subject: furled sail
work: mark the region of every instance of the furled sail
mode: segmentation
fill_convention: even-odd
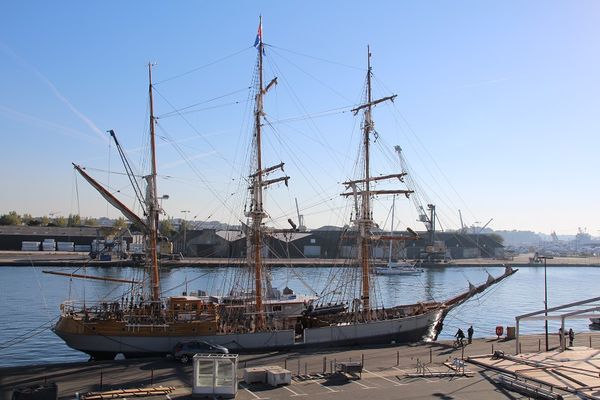
[[[100,184],[90,176],[79,166],[73,163],[74,168],[114,207],[121,211],[126,218],[133,223],[141,227],[146,232],[149,230],[147,224],[124,204],[114,196]]]

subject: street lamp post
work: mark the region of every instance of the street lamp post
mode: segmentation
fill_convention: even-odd
[[[550,351],[549,350],[548,339],[548,325],[547,314],[548,316],[547,310],[548,308],[547,301],[547,259],[553,259],[553,257],[551,256],[540,256],[537,258],[545,260],[544,261],[544,298],[545,322],[545,344],[546,352]]]
[[[190,213],[190,210],[183,210],[181,211],[184,215],[184,219],[183,222],[184,226],[183,241],[183,252],[184,256],[187,256],[186,249],[186,245],[187,243],[186,238],[187,228],[187,224],[185,216],[186,214]]]

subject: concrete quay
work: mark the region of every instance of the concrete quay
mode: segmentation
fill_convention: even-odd
[[[262,384],[247,384],[239,381],[237,400],[294,400],[298,397],[329,400],[341,400],[367,396],[378,399],[507,399],[520,399],[525,397],[496,386],[493,380],[498,372],[467,363],[465,367],[467,374],[445,374],[451,370],[443,363],[478,355],[489,355],[498,349],[508,354],[515,354],[515,341],[495,338],[477,339],[463,348],[454,348],[449,341],[403,345],[343,348],[330,348],[322,351],[276,352],[240,355],[238,377],[243,376],[241,369],[245,367],[276,365],[287,368],[293,375],[292,384],[275,388]],[[172,386],[176,389],[167,396],[163,395],[150,397],[154,399],[191,399],[192,366],[181,364],[169,358],[147,359],[44,365],[4,368],[0,369],[0,400],[11,400],[12,388],[51,382],[57,382],[60,399],[74,399],[76,393],[155,386]],[[362,379],[353,380],[330,374],[337,361],[363,361]],[[543,335],[530,335],[521,337],[522,352],[537,353],[545,348]],[[600,332],[586,332],[576,334],[575,345],[600,349]],[[558,347],[558,335],[551,334],[549,340],[551,349]],[[423,376],[411,377],[406,375],[416,373],[420,363],[427,373]]]

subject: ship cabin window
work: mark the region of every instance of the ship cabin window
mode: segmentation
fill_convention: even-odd
[[[192,303],[192,310],[195,311],[198,309],[198,304],[196,303]]]
[[[274,313],[275,312],[281,312],[282,310],[282,306],[280,305],[275,305],[272,308]]]

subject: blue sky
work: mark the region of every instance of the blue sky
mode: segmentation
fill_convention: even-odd
[[[591,1],[378,1],[368,5],[360,1],[116,2],[4,2],[0,18],[0,143],[2,147],[0,214],[13,210],[38,215],[80,213],[85,216],[118,216],[83,181],[75,179],[71,161],[91,168],[90,173],[115,190],[129,204],[133,204],[124,177],[113,173],[122,171],[114,147],[109,147],[105,131],[114,128],[134,164],[140,165],[147,142],[147,61],[155,61],[156,113],[159,117],[159,190],[171,197],[163,203],[167,215],[180,218],[187,209],[192,217],[236,223],[242,218],[250,129],[248,94],[256,58],[253,43],[260,13],[264,19],[264,41],[268,43],[265,78],[279,77],[279,85],[266,97],[266,112],[276,130],[265,130],[265,163],[285,161],[291,186],[271,189],[266,199],[273,225],[285,227],[287,218],[294,217],[294,197],[298,200],[309,227],[346,224],[351,211],[338,195],[343,189],[338,183],[351,176],[357,151],[360,120],[347,111],[360,102],[364,80],[367,44],[372,45],[375,96],[399,95],[394,103],[376,107],[374,118],[380,138],[374,146],[373,173],[389,173],[399,169],[391,147],[400,144],[426,200],[437,204],[443,228],[459,227],[458,208],[468,225],[489,221],[492,229],[522,229],[569,234],[581,227],[596,236],[600,228],[598,170],[600,87],[599,3]],[[409,201],[397,204],[395,225],[422,229]],[[389,227],[390,198],[375,200],[376,222]],[[171,117],[164,115],[176,108],[204,102],[202,111]],[[199,70],[176,79],[168,79],[202,66]],[[324,110],[341,111],[318,117]]]

